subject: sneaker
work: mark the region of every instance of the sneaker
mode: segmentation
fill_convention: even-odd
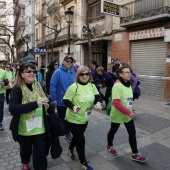
[[[72,140],[72,136],[70,132],[65,135],[65,139],[70,143]]]
[[[140,153],[135,153],[137,154],[132,154],[131,160],[132,159],[134,161],[144,162],[148,160],[147,159],[146,157],[140,155]]]
[[[28,165],[29,164],[22,164],[22,170],[29,170]]]
[[[93,170],[93,168],[91,166],[90,167],[86,161],[85,163],[83,163],[81,167],[82,167],[82,170]]]
[[[4,127],[2,123],[0,123],[0,130],[4,130]]]
[[[74,154],[74,150],[70,150],[68,147],[68,154],[71,159],[74,160],[76,159],[76,155]]]
[[[107,146],[106,149],[111,155],[116,156],[118,154],[117,151],[112,147],[114,146]]]

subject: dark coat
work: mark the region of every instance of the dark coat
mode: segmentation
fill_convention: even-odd
[[[20,87],[14,87],[11,92],[11,94],[9,104],[9,110],[12,115],[13,115],[10,125],[9,129],[11,130],[14,141],[18,141],[18,128],[20,116],[20,114],[27,113],[34,110],[38,108],[38,106],[37,101],[28,103],[29,104],[21,104],[22,102],[22,92]],[[45,141],[47,149],[48,151],[51,144],[50,140],[51,136],[50,130],[48,122],[48,117],[45,110],[44,105],[43,107],[43,112],[45,125],[46,133],[46,137]],[[47,111],[49,115],[50,114],[55,114],[55,113],[54,109],[50,106]]]

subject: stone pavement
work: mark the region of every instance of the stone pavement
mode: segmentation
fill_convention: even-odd
[[[105,113],[105,111],[94,112],[92,116],[87,129],[85,133],[86,139],[86,156],[94,170],[151,170],[170,170],[170,102],[154,96],[142,95],[139,100],[134,101],[134,108],[138,117],[135,122],[137,133],[138,148],[142,154],[148,157],[148,161],[145,163],[141,163],[135,162],[130,160],[131,154],[131,150],[128,143],[128,136],[126,130],[122,124],[115,136],[114,145],[118,152],[118,156],[111,156],[105,149],[107,142],[106,143],[107,134],[109,130],[110,126],[109,117]],[[4,120],[5,130],[0,132],[0,170],[20,170],[20,163],[19,148],[17,143],[12,140],[10,131],[8,130],[11,117],[7,112],[7,107],[5,104],[5,115]],[[68,148],[68,144],[64,138],[60,136],[60,141],[63,148],[63,152],[60,158],[54,160],[48,155],[48,170],[80,170],[81,168],[80,164],[78,159],[71,161],[68,157],[66,150]],[[31,170],[33,170],[31,163],[30,162]]]

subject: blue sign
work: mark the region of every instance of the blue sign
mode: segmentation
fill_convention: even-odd
[[[35,48],[33,49],[29,49],[30,52],[32,52],[36,54],[42,53],[46,53],[46,49],[43,49]]]

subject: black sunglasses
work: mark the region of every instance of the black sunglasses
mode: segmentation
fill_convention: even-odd
[[[8,68],[12,68],[10,67],[5,67]]]
[[[89,73],[81,73],[78,75],[82,76],[86,76],[84,75],[88,76],[91,74]]]
[[[73,61],[66,60],[67,63],[73,63]]]
[[[26,70],[22,73],[30,73],[37,74],[37,71],[35,70]]]
[[[54,65],[58,66],[58,64],[56,62]]]

